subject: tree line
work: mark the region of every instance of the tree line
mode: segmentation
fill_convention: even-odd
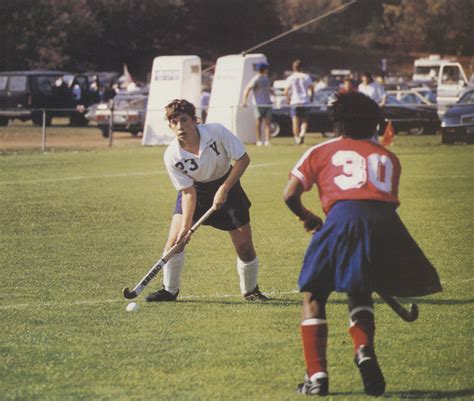
[[[116,70],[126,63],[130,70],[144,74],[157,55],[200,54],[204,64],[213,62],[221,55],[238,53],[308,20],[348,2],[347,0],[74,0],[2,0],[0,18],[0,70],[43,68],[60,69],[75,71],[96,70]],[[311,25],[292,35],[291,41],[316,43],[320,46],[346,46],[380,50],[388,53],[431,52],[444,54],[473,55],[472,24],[474,20],[474,2],[470,0],[360,0],[343,12]]]

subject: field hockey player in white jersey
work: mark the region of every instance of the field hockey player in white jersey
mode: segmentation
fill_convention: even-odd
[[[266,301],[268,298],[260,292],[257,282],[259,265],[252,239],[249,210],[251,204],[239,181],[251,161],[241,141],[222,125],[216,123],[199,125],[195,113],[195,105],[183,99],[176,99],[167,105],[165,110],[169,125],[176,136],[165,151],[164,158],[165,165],[172,183],[178,192],[175,208],[165,249],[165,253],[176,243],[186,236],[193,224],[213,206],[215,210],[203,224],[211,226],[221,230],[228,231],[237,255],[237,269],[240,280],[240,290],[245,299],[251,301]],[[150,302],[176,301],[179,292],[181,275],[184,267],[185,253],[184,249],[172,257],[163,268],[163,287],[156,292],[149,294],[145,299]],[[236,161],[232,167],[231,161]]]

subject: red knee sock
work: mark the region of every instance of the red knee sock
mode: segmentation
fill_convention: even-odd
[[[361,345],[366,345],[374,349],[374,344],[375,324],[373,318],[371,319],[359,319],[355,321],[353,325],[349,328],[349,332],[352,338],[354,346],[355,354]]]
[[[301,333],[303,345],[304,356],[308,375],[310,379],[315,373],[322,372],[327,373],[327,365],[326,352],[327,344],[328,328],[326,320],[320,319],[307,319],[301,323]]]

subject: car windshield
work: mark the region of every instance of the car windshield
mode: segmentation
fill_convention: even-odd
[[[474,104],[474,91],[470,91],[463,95],[459,101],[457,102],[460,104]]]
[[[133,109],[140,110],[145,109],[145,99],[130,98],[126,98],[125,97],[121,98],[115,99],[114,103],[115,109]]]
[[[332,91],[316,91],[314,94],[314,103],[325,104],[327,104],[330,98],[330,97],[334,95],[334,92]]]

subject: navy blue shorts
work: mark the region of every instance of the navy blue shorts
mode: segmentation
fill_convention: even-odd
[[[298,283],[301,291],[329,294],[333,291],[350,293],[350,294],[375,291],[389,295],[403,297],[420,296],[435,293],[442,290],[437,272],[404,226],[395,210],[395,205],[384,202],[364,200],[366,201],[339,201],[331,209],[321,230],[314,234],[306,252]]]
[[[239,180],[229,192],[227,201],[220,210],[214,212],[203,224],[211,226],[224,231],[231,231],[247,224],[250,222],[250,217],[249,210],[251,203],[243,189]],[[193,221],[197,221],[212,206],[215,194],[230,173],[230,169],[224,176],[217,180],[205,183],[199,182],[194,183],[197,194],[197,202],[195,211],[193,217]],[[182,198],[181,191],[179,191],[176,202],[174,214],[182,214]]]

